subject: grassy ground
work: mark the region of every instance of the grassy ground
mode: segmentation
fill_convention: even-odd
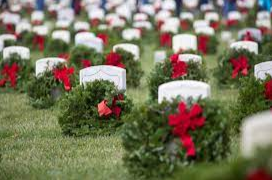
[[[79,138],[65,137],[62,135],[56,119],[56,108],[52,108],[48,110],[37,110],[30,107],[25,94],[7,93],[0,93],[0,152],[2,160],[0,164],[0,180],[9,179],[93,179],[97,180],[104,179],[138,179],[128,174],[127,170],[122,164],[122,158],[123,150],[120,138],[118,134],[107,137],[99,137],[95,138],[89,137]],[[146,85],[146,77],[152,69],[153,65],[153,53],[155,46],[153,43],[144,45],[144,54],[142,54],[142,66],[145,72],[145,78],[143,78],[141,86],[137,89],[128,89],[128,95],[137,103],[144,102],[148,97],[148,91]],[[235,100],[237,93],[235,90],[221,90],[216,87],[213,78],[211,78],[212,91],[213,97],[224,101]],[[216,66],[216,55],[205,57],[210,78],[212,73],[212,69]],[[34,52],[33,59],[36,59],[42,55]],[[221,46],[221,52],[225,46]]]

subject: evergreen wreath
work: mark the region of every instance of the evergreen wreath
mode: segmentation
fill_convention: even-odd
[[[215,54],[217,51],[218,41],[215,35],[212,35],[212,36],[201,33],[197,35],[198,43],[198,51],[204,54]]]
[[[218,61],[218,65],[214,72],[214,76],[216,77],[218,85],[220,86],[231,87],[235,87],[239,86],[239,78],[247,76],[253,73],[253,69],[254,65],[259,63],[262,62],[267,61],[267,57],[259,55],[257,55],[244,49],[234,50],[235,49],[231,49],[227,51],[226,51],[219,57]]]
[[[170,57],[170,60],[165,60],[164,62],[156,64],[154,69],[151,72],[148,78],[148,85],[150,97],[151,100],[157,100],[158,96],[158,89],[159,85],[172,81],[173,79],[178,80],[190,80],[207,81],[208,79],[205,68],[205,64],[200,64],[196,62],[190,61],[186,63],[182,61],[178,61],[178,54],[175,54]]]
[[[241,80],[241,87],[239,90],[239,95],[237,101],[235,105],[232,109],[232,113],[233,124],[232,122],[233,126],[234,133],[240,132],[239,131],[239,129],[243,119],[249,116],[261,111],[268,110],[272,107],[272,80],[271,76],[269,76],[264,80],[257,79],[252,75]]]
[[[0,63],[0,72],[1,70],[0,79],[0,87],[6,87],[14,89],[19,91],[22,92],[26,90],[27,81],[29,80],[30,75],[33,70],[30,59],[22,59],[21,56],[16,53],[10,55],[10,57],[6,59],[2,59]]]
[[[113,83],[108,81],[102,80],[96,80],[76,87],[68,94],[63,98],[60,104],[60,112],[58,117],[58,121],[63,133],[66,135],[82,136],[83,135],[108,135],[114,133],[117,129],[117,128],[123,124],[123,116],[130,112],[132,105],[132,101],[125,95],[123,91],[119,91]]]
[[[216,100],[205,99],[194,101],[188,100],[186,104],[177,97],[173,102],[164,101],[160,104],[154,103],[143,105],[133,110],[125,119],[125,124],[123,127],[122,139],[125,150],[124,159],[124,163],[130,172],[137,175],[147,177],[162,177],[173,173],[177,167],[185,168],[195,163],[220,161],[225,158],[229,151],[228,142],[228,116]]]
[[[44,53],[46,56],[51,57],[57,57],[62,54],[67,53],[68,53],[69,49],[69,44],[68,44],[62,40],[58,39],[49,39],[47,43],[46,42],[46,47]]]
[[[42,109],[43,108],[48,108],[52,106],[58,101],[62,94],[71,90],[72,88],[76,83],[76,78],[74,74],[74,70],[73,67],[69,68],[68,68],[63,64],[59,63],[58,65],[53,68],[53,70],[48,69],[40,75],[37,76],[33,76],[30,80],[28,84],[27,92],[28,98],[29,96],[30,103],[33,107]]]

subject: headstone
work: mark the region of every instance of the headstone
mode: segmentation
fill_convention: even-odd
[[[63,41],[68,44],[70,43],[70,38],[71,40],[70,36],[70,32],[66,30],[55,30],[57,31],[53,31],[52,34],[52,39],[59,39]]]
[[[227,42],[229,42],[232,38],[232,33],[229,31],[222,31],[221,33],[221,37],[222,41]]]
[[[246,35],[247,32],[249,32],[251,36],[259,42],[262,40],[262,34],[260,30],[256,28],[246,28],[244,29],[239,31],[238,34],[238,39],[242,39],[242,36]]]
[[[149,4],[144,4],[146,5],[142,5],[140,8],[140,12],[145,13],[151,16],[154,16],[155,14],[155,9],[153,5]]]
[[[161,31],[164,32],[170,32],[174,34],[178,33],[179,25],[180,27],[180,22],[178,18],[168,18],[166,19],[165,19],[164,23],[161,27]]]
[[[270,13],[267,11],[259,11],[257,14],[257,19],[270,19],[268,20],[272,19],[270,17]]]
[[[258,148],[264,148],[264,147],[272,145],[272,115],[271,111],[267,111],[252,116],[245,119],[243,122],[241,129],[241,145],[242,155],[246,157],[252,157],[257,149]]]
[[[55,28],[68,29],[71,24],[71,21],[65,20],[58,20],[55,25],[57,27]]]
[[[42,36],[46,36],[47,35],[49,30],[47,26],[43,25],[39,26],[35,26],[33,27],[33,31],[34,33],[39,35]]]
[[[268,75],[272,76],[272,61],[266,61],[268,62],[263,62],[255,65],[254,68],[254,76],[258,79],[265,80],[267,76]]]
[[[227,19],[230,20],[235,20],[240,21],[242,18],[242,16],[240,12],[236,11],[230,11],[227,16]]]
[[[22,59],[30,59],[30,52],[29,48],[24,47],[20,46],[10,46],[3,49],[3,58],[4,60],[9,58],[12,54],[18,54],[21,58]]]
[[[74,24],[74,29],[76,32],[81,31],[89,31],[90,27],[89,23],[80,21],[76,22]]]
[[[121,17],[125,18],[127,20],[131,20],[132,13],[131,9],[126,5],[124,4],[122,5],[117,7],[115,11],[116,11],[117,14]]]
[[[94,8],[96,9],[89,11],[88,10],[88,15],[89,19],[94,19],[103,20],[105,17],[105,13],[103,9]]]
[[[205,18],[204,19],[209,22],[212,21],[217,21],[215,22],[219,21],[219,17],[218,13],[214,12],[209,12],[205,13]]]
[[[43,11],[34,11],[33,13],[32,11],[31,18],[31,22],[40,21],[41,23],[44,19],[44,15]]]
[[[210,27],[199,27],[195,29],[196,34],[204,34],[209,36],[213,36],[215,33],[214,29]]]
[[[191,9],[196,8],[197,5],[198,7],[199,1],[200,0],[184,0],[182,1],[184,6],[187,8]]]
[[[158,21],[164,21],[166,19],[171,17],[171,13],[170,12],[165,10],[162,10],[158,12],[155,16],[155,20]]]
[[[193,62],[200,63],[200,64],[202,63],[202,59],[201,56],[193,54],[180,54],[178,58],[180,62],[181,61],[188,62],[192,61]]]
[[[207,4],[203,4],[200,6],[200,10],[203,12],[212,11],[214,10],[214,8],[213,4],[209,3]]]
[[[57,12],[57,19],[59,20],[63,20],[70,21],[70,22],[74,21],[75,17],[74,10],[70,8],[66,8],[62,9]]]
[[[177,96],[181,96],[182,98],[186,100],[189,98],[196,99],[201,98],[205,98],[210,97],[211,93],[211,90],[210,85],[209,85],[206,83],[198,81],[186,80],[182,81],[178,80],[179,81],[173,81],[160,85],[158,89],[158,102],[161,103],[165,98],[167,101],[171,101],[173,99],[171,98],[176,98]]]
[[[134,60],[139,60],[140,56],[140,50],[138,46],[134,44],[126,43],[121,43],[123,44],[118,44],[113,46],[113,50],[115,53],[118,48],[119,48],[131,53],[134,55]]]
[[[194,21],[193,25],[194,29],[202,27],[209,27],[209,22],[205,20],[198,20]]]
[[[154,62],[157,63],[163,62],[167,57],[166,51],[160,50],[156,51],[154,53]]]
[[[166,0],[162,2],[162,9],[165,10],[174,11],[176,7],[175,1],[173,0]]]
[[[194,15],[190,12],[181,12],[180,17],[181,20],[188,20],[193,21],[194,19]]]
[[[5,24],[11,24],[15,25],[19,23],[21,18],[19,14],[11,13],[6,13],[3,17],[2,23],[3,22]]]
[[[237,50],[240,49],[245,49],[249,51],[250,52],[254,52],[252,53],[258,54],[258,44],[256,42],[248,41],[237,41],[239,42],[235,42],[230,45],[230,48],[233,49]]]
[[[152,24],[148,21],[137,21],[139,22],[134,22],[133,25],[134,28],[142,28],[147,30],[151,30],[152,28]]]
[[[92,82],[92,81],[101,79],[104,80],[108,80],[112,82],[116,85],[119,90],[126,90],[126,70],[122,68],[117,67],[113,66],[102,65],[98,66],[94,66],[82,69],[81,71],[80,69],[80,83],[81,85],[86,83],[88,82]]]
[[[180,50],[195,50],[196,52],[197,48],[197,37],[195,35],[187,34],[178,34],[180,35],[175,35],[173,38],[173,47],[172,47],[174,52],[176,53]]]
[[[147,14],[143,13],[136,13],[135,15],[134,13],[133,20],[134,21],[147,21],[148,19],[148,18]]]
[[[131,29],[126,29],[122,31],[122,38],[125,40],[131,41],[132,40],[139,40],[141,37],[141,31],[139,29],[135,29],[129,28]]]
[[[3,34],[1,35],[0,36],[0,51],[2,51],[3,50],[5,41],[9,40],[13,40],[16,41],[16,39],[17,39],[15,35],[11,34]]]
[[[45,58],[37,60],[36,63],[35,71],[36,77],[38,76],[47,70],[47,69],[52,70],[54,67],[55,66],[59,64],[60,63],[66,63],[66,60],[62,58],[52,57],[47,57],[49,58]]]
[[[256,27],[264,27],[270,29],[271,29],[271,23],[270,19],[257,19],[255,23],[256,25]]]
[[[31,24],[27,22],[21,22],[17,24],[15,30],[16,34],[19,34],[25,31],[30,32],[31,30]]]

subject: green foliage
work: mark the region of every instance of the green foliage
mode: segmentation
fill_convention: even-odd
[[[188,67],[187,70],[187,74],[178,78],[174,79],[173,80],[171,76],[172,74],[172,65],[170,60],[166,60],[162,63],[157,63],[148,78],[148,85],[150,97],[151,100],[156,100],[158,97],[158,89],[159,85],[175,80],[190,80],[207,81],[207,76],[205,68],[205,65],[200,65],[199,63],[193,62],[191,61],[187,63]]]
[[[154,103],[148,105],[144,105],[133,110],[125,119],[125,124],[123,128],[122,138],[124,147],[126,151],[124,155],[124,163],[130,172],[140,176],[151,177],[162,177],[171,174],[178,167],[184,168],[195,163],[206,162],[212,162],[219,161],[225,158],[228,153],[228,144],[229,140],[227,134],[228,128],[227,115],[225,112],[220,106],[217,101],[207,99],[205,100],[197,100],[198,104],[203,108],[203,116],[206,118],[205,125],[195,131],[190,132],[196,148],[196,158],[188,158],[186,155],[186,150],[182,148],[178,137],[172,135],[171,128],[168,124],[168,118],[169,114],[176,114],[179,101],[178,98],[171,103],[165,101],[161,104]],[[189,101],[189,107],[193,102]]]
[[[59,54],[66,53],[69,51],[69,44],[68,44],[62,40],[58,39],[48,39],[50,40],[46,43],[46,47],[44,53],[46,56],[50,56],[57,57]]]
[[[5,40],[4,43],[4,47],[13,46],[15,46],[17,44],[15,40]]]
[[[240,85],[239,80],[241,77],[245,77],[240,73],[236,78],[232,78],[232,72],[233,70],[231,62],[230,64],[230,59],[237,58],[242,55],[246,56],[248,60],[248,63],[250,67],[248,71],[248,75],[253,74],[254,65],[262,62],[266,61],[266,58],[260,55],[257,55],[252,52],[246,51],[248,50],[241,49],[237,50],[231,49],[230,50],[226,50],[218,59],[218,65],[216,69],[215,68],[214,76],[216,77],[218,85],[221,86],[229,87],[233,88],[238,86]]]
[[[112,82],[101,80],[96,80],[83,86],[78,86],[63,98],[60,104],[60,112],[58,117],[58,121],[63,133],[67,135],[81,136],[84,135],[97,135],[101,134],[106,135],[111,134],[116,131],[117,128],[123,124],[122,117],[128,113],[129,113],[133,102],[124,95],[124,100],[117,101],[117,106],[121,107],[122,111],[119,119],[114,115],[112,114],[106,117],[102,115],[100,118],[97,107],[100,102],[107,99],[107,102],[112,102],[113,98],[120,94],[124,93],[117,90],[116,86]]]
[[[41,75],[37,76],[37,78],[34,74],[29,81],[27,89],[27,94],[29,98],[30,102],[30,103],[33,107],[41,109],[48,108],[52,106],[58,101],[62,94],[66,92],[64,88],[64,87],[63,83],[57,80],[54,76],[51,70],[47,70]],[[70,77],[71,83],[73,86],[75,83],[75,76]],[[55,67],[58,68],[65,66],[61,64]]]
[[[177,171],[171,179],[178,180],[182,179],[199,180],[219,180],[217,179],[224,180],[246,180],[249,175],[255,171],[260,170],[266,170],[264,171],[272,176],[272,171],[271,162],[272,158],[271,147],[259,149],[253,157],[248,159],[241,157],[233,161],[229,162],[224,161],[219,163],[213,164],[203,164],[190,168],[185,169],[180,169],[180,171]]]
[[[206,53],[211,54],[215,54],[217,52],[217,48],[219,43],[215,35],[214,36],[210,36],[208,46],[208,52]]]
[[[70,56],[69,61],[71,65],[77,67],[78,69],[82,69],[82,66],[81,61],[84,60],[90,60],[92,66],[99,65],[105,64],[104,63],[104,58],[103,54],[97,53],[96,50],[83,45],[79,45],[72,48]]]
[[[272,48],[272,44],[270,40],[270,43],[263,44],[265,45],[262,47],[262,52],[260,52],[264,55],[272,56],[272,50],[271,52]]]
[[[247,14],[245,21],[247,27],[255,27],[255,23],[257,15],[258,9],[258,2],[255,2],[254,7],[252,9],[251,8]]]
[[[25,31],[21,33],[20,36],[19,41],[21,45],[29,47],[32,47],[33,43],[34,33],[32,32]]]
[[[131,53],[121,49],[117,49],[116,53],[117,52],[120,56],[121,54],[122,59],[122,63],[124,63],[126,69],[126,73],[127,81],[128,86],[133,87],[137,87],[140,85],[140,81],[142,77],[144,74],[143,69],[142,71],[140,60],[136,61],[135,59],[134,61],[134,55]]]
[[[272,108],[272,101],[267,100],[264,93],[265,91],[264,83],[272,78],[268,78],[266,81],[258,80],[253,76],[251,76],[245,78],[241,80],[241,87],[239,91],[239,95],[237,101],[235,105],[232,109],[232,118],[231,118],[233,121],[232,125],[234,132],[235,133],[239,132],[239,128],[241,124],[243,119],[248,116],[252,115],[258,112],[270,109],[271,106]]]
[[[29,59],[22,59],[18,54],[14,53],[15,54],[11,54],[9,58],[5,59],[1,59],[0,64],[0,70],[3,70],[4,66],[7,65],[10,67],[11,67],[13,63],[15,63],[19,66],[19,70],[17,74],[16,81],[16,88],[14,88],[20,92],[22,92],[26,91],[27,82],[29,79],[31,72],[33,72],[34,69],[33,68],[31,65],[31,60]],[[4,86],[9,87],[10,87],[10,82],[9,82]],[[0,79],[4,78],[3,77],[2,73],[1,75],[0,73]]]

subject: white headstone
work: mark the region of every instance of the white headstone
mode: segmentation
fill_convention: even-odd
[[[174,52],[176,53],[180,50],[197,50],[197,37],[195,35],[187,34],[178,34],[180,35],[175,35],[173,38],[173,47],[172,47]]]
[[[206,83],[198,81],[187,80],[181,81],[177,80],[179,81],[173,81],[160,85],[158,89],[158,102],[160,103],[165,99],[168,101],[170,101],[178,96],[180,96],[186,100],[189,98],[197,99],[200,98],[205,98],[210,97],[211,93],[211,90],[210,85],[209,85]]]
[[[2,51],[3,50],[5,41],[10,40],[16,41],[16,39],[17,39],[15,35],[11,34],[4,34],[0,35],[0,51]]]
[[[142,5],[140,8],[140,12],[145,13],[151,16],[154,16],[155,14],[155,9],[153,5],[149,4],[144,4],[146,5]]]
[[[131,41],[132,40],[137,40],[141,38],[141,31],[139,29],[135,29],[129,28],[131,29],[126,29],[122,31],[122,38],[125,40]]]
[[[3,49],[3,59],[7,59],[11,56],[10,55],[14,54],[18,54],[21,58],[22,59],[28,59],[26,60],[30,59],[30,52],[29,48],[24,47],[20,46],[10,46]]]
[[[71,24],[71,21],[65,20],[58,20],[55,25],[56,27],[57,28],[68,29]]]
[[[94,49],[98,52],[102,53],[103,51],[103,41],[99,38],[95,37],[93,33],[87,32],[80,32],[82,33],[77,33],[75,37],[75,44],[78,45],[84,45],[86,46]]]
[[[221,33],[221,37],[222,41],[227,42],[229,42],[232,38],[232,33],[229,31],[222,31]]]
[[[63,41],[68,44],[70,43],[70,38],[71,40],[70,36],[70,32],[66,30],[55,30],[57,31],[53,31],[52,34],[52,39],[58,39]]]
[[[19,14],[9,13],[8,13],[4,15],[3,20],[2,20],[4,24],[13,24],[15,25],[19,23],[21,18]]]
[[[154,54],[154,62],[157,63],[163,62],[167,57],[166,51],[160,50],[159,51],[155,51]]]
[[[198,20],[194,21],[193,25],[194,29],[202,27],[209,27],[209,22],[205,20]]]
[[[119,90],[125,90],[126,88],[126,70],[122,68],[117,67],[113,66],[102,65],[98,66],[94,66],[82,69],[81,71],[80,69],[80,84],[84,84],[88,82],[92,82],[92,81],[101,79],[104,80],[108,80],[112,82],[116,85]]]
[[[103,20],[105,17],[105,13],[103,9],[98,9],[96,8],[90,11],[88,11],[88,15],[89,19],[94,19]]]
[[[43,25],[39,26],[34,26],[33,28],[33,32],[41,36],[46,36],[48,34],[49,30],[47,26]]]
[[[250,41],[237,41],[239,42],[235,42],[230,45],[230,48],[233,49],[237,50],[240,49],[245,49],[249,51],[250,52],[254,52],[252,53],[258,54],[258,44],[256,42]]]
[[[267,111],[252,116],[245,119],[243,122],[241,129],[242,133],[241,140],[241,148],[243,156],[248,157],[252,157],[257,148],[263,148],[267,146],[272,145],[272,115],[271,111]]]
[[[242,16],[240,12],[236,11],[230,11],[227,16],[227,19],[230,20],[235,20],[240,21],[242,18]]]
[[[166,19],[165,19],[164,23],[161,27],[161,31],[164,32],[170,32],[174,34],[178,33],[179,25],[180,27],[180,22],[178,18],[168,18]]]
[[[272,61],[266,61],[268,62],[263,62],[255,65],[254,68],[254,76],[258,79],[262,79],[262,80],[266,79],[267,75],[271,75],[272,77]]]
[[[147,30],[151,30],[152,28],[152,24],[148,21],[137,21],[139,22],[134,22],[133,25],[134,28],[142,28]]]
[[[89,23],[80,21],[76,22],[74,24],[74,29],[76,32],[84,30],[82,31],[89,31],[90,27]]]
[[[121,43],[123,44],[118,44],[113,46],[113,50],[115,53],[118,48],[119,48],[131,53],[134,55],[134,60],[139,60],[140,56],[140,50],[138,46],[134,44],[126,43]]]
[[[209,36],[213,36],[215,33],[214,29],[210,27],[199,27],[195,29],[196,34],[204,34]]]
[[[214,12],[209,12],[205,13],[205,18],[204,19],[209,22],[212,21],[219,21],[219,17],[218,13]]]
[[[203,12],[210,11],[214,10],[214,8],[213,4],[209,3],[207,4],[203,4],[200,6],[200,10]]]
[[[57,12],[57,19],[60,20],[66,20],[71,22],[74,21],[75,17],[74,12],[74,10],[70,8],[64,8],[66,9],[62,9]]]
[[[190,62],[188,61],[196,62],[201,64],[202,62],[202,60],[201,56],[193,54],[180,54],[178,58],[180,60],[178,61]]]
[[[173,0],[166,0],[162,2],[162,9],[166,10],[170,10],[171,11],[175,10],[176,6],[175,1]]]
[[[192,21],[194,20],[194,15],[190,12],[181,12],[180,17],[181,20],[186,20],[184,19]]]
[[[123,4],[123,5],[117,7],[115,11],[116,11],[116,12],[120,17],[124,17],[126,20],[130,20],[132,15],[132,11],[131,10],[127,5]]]
[[[257,19],[270,19],[268,20],[272,19],[270,17],[270,13],[267,11],[259,11],[257,14]]]
[[[262,40],[262,34],[260,30],[256,28],[246,28],[244,29],[239,31],[238,34],[238,38],[241,39],[243,35],[244,36],[247,32],[249,32],[251,36],[259,42]]]
[[[190,9],[194,8],[198,5],[199,1],[200,0],[184,0],[182,1],[184,6]]]
[[[17,24],[15,30],[16,34],[19,34],[25,31],[30,32],[31,30],[31,24],[27,22],[21,22]]]
[[[162,10],[160,11],[156,14],[155,19],[157,21],[163,21],[168,18],[171,17],[171,13],[168,11]]]
[[[48,69],[51,70],[57,65],[60,63],[66,63],[66,60],[61,58],[53,57],[47,57],[49,58],[45,58],[37,60],[36,63],[35,71],[36,77],[44,72]]]
[[[31,18],[31,22],[36,21],[43,21],[44,19],[44,15],[43,11],[34,11],[33,13],[32,11]]]
[[[264,27],[270,29],[271,29],[271,21],[268,19],[258,19],[257,21],[256,19],[255,25],[256,23],[256,27]]]
[[[133,20],[136,21],[147,21],[148,19],[148,18],[147,14],[143,13],[136,13],[135,15],[134,13]]]

